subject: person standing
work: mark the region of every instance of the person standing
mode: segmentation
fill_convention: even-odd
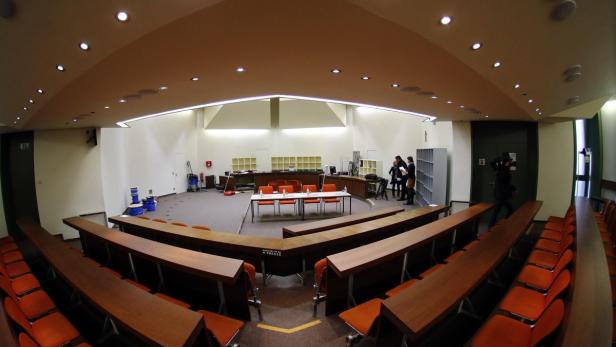
[[[398,201],[405,201],[407,198],[408,193],[407,184],[408,175],[407,171],[407,167],[406,163],[402,160],[401,156],[397,155],[395,158],[396,162],[399,172],[400,181],[401,189],[402,190],[401,195]]]
[[[392,186],[392,194],[395,198],[397,192],[398,197],[401,193],[399,171],[396,160],[394,161],[391,168],[390,167],[389,173],[391,177],[391,181],[390,182]]]
[[[408,163],[407,164],[407,174],[408,176],[406,184],[407,188],[407,201],[404,205],[413,205],[414,201],[415,189],[414,189],[416,177],[414,160],[412,156],[408,156],[407,159]]]
[[[496,200],[494,211],[491,219],[490,226],[491,227],[495,225],[499,214],[503,206],[506,210],[506,218],[509,218],[513,211],[511,201],[513,193],[516,189],[511,182],[512,180],[510,170],[513,161],[507,152],[503,153],[501,158],[492,161],[490,164],[495,171],[494,194],[495,202]]]

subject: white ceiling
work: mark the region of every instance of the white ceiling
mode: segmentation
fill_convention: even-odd
[[[588,117],[598,110],[598,105],[616,93],[616,4],[610,0],[579,1],[576,13],[564,22],[550,20],[550,12],[557,1],[542,0],[515,2],[502,0],[482,1],[337,0],[297,1],[166,1],[162,0],[134,1],[49,1],[21,0],[15,2],[17,13],[12,19],[0,19],[0,123],[11,124],[20,115],[17,129],[33,129],[92,126],[114,126],[116,122],[148,114],[231,99],[264,95],[297,95],[371,104],[427,114],[448,120],[505,119],[510,120],[533,120],[538,118],[535,108],[540,107],[544,117]],[[569,83],[563,81],[563,70],[574,64],[582,64],[582,78]],[[436,94],[438,99],[404,92],[390,86],[394,81],[404,87],[416,86]],[[127,23],[118,23],[113,16],[119,10],[126,10],[131,17]],[[155,95],[138,94],[141,89],[157,89],[163,85],[170,88]],[[453,23],[444,28],[437,22],[442,15],[452,15]],[[91,46],[91,51],[81,52],[77,45],[85,39]],[[141,95],[138,99],[119,104],[121,97],[132,94]],[[485,44],[478,52],[468,49],[475,40]],[[567,106],[566,99],[579,95],[577,104]],[[68,69],[62,73],[55,70],[55,64],[63,64]],[[496,60],[502,61],[502,67],[496,70],[490,66]],[[335,67],[342,69],[342,74],[334,75],[328,71]],[[247,68],[242,74],[234,71],[239,65]],[[194,75],[201,77],[196,83],[188,80]],[[37,87],[46,90],[42,96],[36,93]],[[367,82],[359,78],[364,74],[371,76]],[[521,89],[513,89],[513,83],[521,83]],[[27,104],[32,97],[36,104]]]

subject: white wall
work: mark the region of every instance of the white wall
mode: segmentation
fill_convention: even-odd
[[[538,128],[539,152],[537,199],[543,201],[543,205],[536,217],[537,220],[546,220],[550,215],[563,216],[570,203],[574,164],[572,154],[574,150],[573,122],[561,122],[552,124],[539,123]]]
[[[601,112],[603,147],[603,180],[616,181],[616,98],[613,98],[609,101],[601,108]],[[604,190],[601,195],[610,199],[616,199],[616,192],[612,191]]]
[[[471,151],[472,147],[470,122],[452,122],[452,135],[451,160],[450,183],[451,181],[450,199],[460,201],[470,201],[471,193],[472,152]]]
[[[73,238],[78,237],[78,233],[73,229],[63,224],[61,219],[83,214],[104,212],[104,206],[101,173],[101,147],[91,145],[86,143],[85,129],[65,129],[67,130],[35,131],[34,136],[34,164],[37,202],[42,226],[52,234],[62,233],[65,238]]]

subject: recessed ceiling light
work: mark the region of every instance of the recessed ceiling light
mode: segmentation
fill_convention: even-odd
[[[477,50],[481,48],[482,47],[482,43],[478,42],[476,42],[472,44],[471,49],[473,50]]]
[[[116,19],[121,22],[126,22],[128,19],[128,13],[124,11],[120,11],[116,13]]]
[[[127,101],[124,99],[120,99],[119,101],[120,103],[124,103]]]
[[[62,72],[65,71],[65,67],[64,66],[59,64],[59,65],[56,66],[56,68],[57,70]]]
[[[109,109],[111,107],[109,106],[104,106],[105,109]]]
[[[466,107],[463,105],[458,106],[462,109],[463,109]]]
[[[342,72],[342,70],[335,68],[329,71],[334,74],[338,74]]]
[[[35,102],[33,99],[29,99],[28,101],[30,104],[34,104]]]
[[[198,81],[199,79],[199,77],[195,76],[193,78],[192,76],[190,80],[193,81]]]
[[[29,109],[27,107],[23,107],[24,111],[27,111]]]
[[[440,20],[440,24],[444,25],[448,25],[452,22],[452,18],[449,16],[442,16]]]
[[[16,119],[19,120],[22,118],[19,116],[17,116]]]
[[[364,80],[368,80],[371,78],[368,76],[362,76],[361,79]]]
[[[90,50],[88,49],[90,48],[88,43],[86,42],[82,42],[79,44],[79,48],[84,51]]]
[[[528,103],[532,103],[533,101],[533,99],[528,99]]]
[[[534,111],[539,112],[540,110],[540,108],[536,108],[536,110]]]
[[[500,67],[501,66],[501,62],[499,61],[497,61],[493,63],[493,67],[496,68]]]
[[[17,121],[14,121],[13,124],[17,124]]]
[[[399,88],[399,84],[397,83],[393,83],[392,82],[391,87],[395,88]]]
[[[237,67],[236,70],[236,72],[240,72],[240,73],[245,71],[245,68],[243,67]]]
[[[75,118],[71,121],[75,122],[79,121]]]
[[[520,86],[521,85],[516,83],[514,86],[515,89],[518,89]]]
[[[435,95],[431,96],[431,99],[437,99],[439,98]]]
[[[37,88],[37,93],[41,94],[45,93],[43,92],[45,91],[39,88],[38,90]]]
[[[447,104],[451,104],[454,102],[450,100],[449,101],[448,99]]]
[[[489,116],[487,115],[483,116],[486,118],[489,118]]]
[[[162,90],[166,90],[169,88],[166,86],[162,86],[158,89]]]
[[[537,113],[540,115],[542,115],[542,112]]]

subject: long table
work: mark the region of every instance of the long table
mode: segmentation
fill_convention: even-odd
[[[17,225],[59,276],[61,277],[84,298],[106,315],[149,344],[163,346],[191,346],[204,330],[203,316],[196,312],[186,309],[150,294],[112,275],[88,261],[82,256],[76,252],[70,251],[64,243],[50,234],[37,224],[29,220],[18,220]]]
[[[244,285],[243,266],[243,261],[236,259],[214,255],[165,244],[129,234],[115,231],[104,226],[79,217],[63,219],[65,224],[79,231],[85,255],[92,253],[90,241],[94,238],[103,242],[106,261],[110,262],[112,246],[122,249],[126,252],[131,273],[136,277],[138,272],[135,268],[136,257],[152,261],[156,265],[158,281],[158,288],[167,288],[163,272],[163,267],[195,275],[199,278],[207,279],[216,283],[217,291],[221,309],[225,311],[230,310],[229,314],[240,319],[250,320],[250,315],[248,305],[245,299]]]
[[[445,211],[448,207],[440,205],[419,208],[378,219],[319,232],[285,239],[234,234],[225,232],[207,231],[161,223],[123,215],[108,218],[110,222],[118,225],[122,231],[161,242],[168,243],[213,254],[238,258],[254,264],[261,273],[285,276],[303,272],[319,259],[328,255],[388,237],[436,220],[439,214]]]
[[[298,200],[299,204],[299,210],[301,210],[301,216],[303,221],[305,217],[304,199],[309,199],[342,198],[342,214],[344,214],[345,208],[345,198],[349,198],[349,215],[352,214],[352,197],[348,192],[340,191],[336,191],[334,192],[322,192],[300,193],[290,193],[282,194],[284,193],[266,194],[252,194],[250,203],[251,211],[251,222],[254,222],[254,203],[261,201],[274,201],[279,203],[282,200]]]
[[[454,261],[446,265],[428,278],[421,281],[384,301],[381,310],[382,317],[392,324],[403,334],[414,342],[450,312],[481,283],[486,279],[494,268],[508,255],[510,250],[527,230],[542,204],[540,201],[531,201],[526,203],[513,213],[507,221],[497,225],[480,241],[478,245],[466,251]]]
[[[385,239],[339,253],[328,256],[328,268],[326,310],[326,314],[335,313],[344,309],[355,302],[355,294],[363,289],[359,281],[363,280],[364,296],[373,297],[377,294],[378,290],[394,287],[396,279],[403,278],[408,272],[412,272],[411,268],[415,268],[414,273],[419,273],[431,266],[434,259],[443,259],[451,253],[453,249],[457,248],[471,240],[476,236],[479,218],[494,206],[488,203],[479,203],[464,210],[439,220]]]

